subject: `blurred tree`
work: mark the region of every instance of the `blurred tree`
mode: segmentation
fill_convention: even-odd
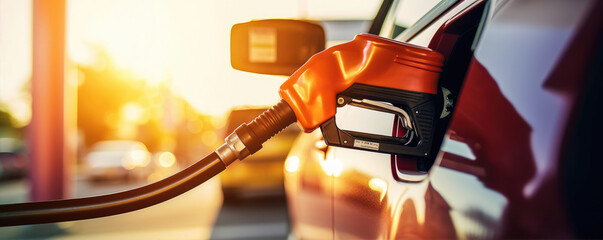
[[[1,109],[0,110],[0,128],[11,128],[13,127],[11,118],[13,117],[8,113],[8,112]]]
[[[166,138],[167,134],[165,130],[162,126],[160,122],[155,119],[152,119],[143,124],[139,126],[139,134],[137,139],[145,144],[149,150],[153,151],[164,150],[162,144],[162,139]]]
[[[16,127],[14,118],[9,112],[4,110],[0,108],[0,137],[6,137],[21,138],[21,133],[23,132],[23,128]]]
[[[97,48],[97,62],[91,66],[83,65],[77,66],[80,85],[78,89],[78,127],[84,135],[84,145],[89,146],[98,141],[124,138],[136,140],[143,142],[151,152],[160,151],[170,151],[177,155],[177,160],[186,163],[195,160],[209,152],[208,146],[202,139],[203,133],[216,131],[209,116],[201,115],[182,97],[174,95],[170,88],[168,81],[157,84],[151,84],[125,69],[118,68],[107,53],[101,49]]]
[[[145,93],[146,83],[143,79],[139,79],[129,71],[117,68],[114,63],[105,51],[99,49],[97,52],[97,62],[91,66],[80,65],[77,67],[81,77],[81,83],[78,88],[78,108],[77,110],[78,126],[85,135],[85,145],[89,145],[95,142],[111,138],[119,123],[119,118],[121,109],[125,103],[138,101]]]
[[[202,135],[203,131],[213,130],[213,126],[211,126],[210,117],[198,113],[189,103],[182,99],[182,104],[184,119],[177,127],[176,130],[175,148],[173,153],[176,155],[178,161],[185,166],[189,165],[212,151],[211,149],[202,142]]]

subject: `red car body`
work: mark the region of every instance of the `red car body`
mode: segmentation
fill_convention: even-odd
[[[603,178],[598,170],[601,165],[595,154],[595,142],[602,130],[599,117],[602,57],[603,1],[485,1],[467,0],[463,1],[442,1],[420,20],[397,36],[392,36],[394,26],[387,26],[388,17],[382,18],[380,35],[428,47],[443,54],[447,60],[439,83],[453,93],[454,110],[451,116],[438,121],[439,140],[433,149],[433,159],[425,166],[417,166],[417,161],[409,157],[326,146],[318,129],[313,134],[302,134],[294,145],[285,164],[285,183],[292,224],[292,236],[303,239],[511,238],[558,238],[601,237]],[[380,12],[395,17],[397,1],[385,1]],[[372,124],[370,113],[362,121],[368,125]],[[393,124],[388,128],[395,135],[397,127]]]

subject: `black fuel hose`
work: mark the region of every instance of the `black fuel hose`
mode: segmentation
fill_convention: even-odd
[[[134,211],[157,204],[175,197],[199,185],[221,172],[232,162],[237,159],[241,160],[261,149],[263,143],[289,125],[296,121],[295,114],[286,102],[281,100],[278,104],[267,110],[250,123],[241,125],[226,139],[226,143],[213,152],[187,168],[175,174],[160,181],[131,190],[111,194],[92,197],[38,202],[34,202],[0,205],[0,226],[9,226],[46,223],[87,219],[109,216]]]

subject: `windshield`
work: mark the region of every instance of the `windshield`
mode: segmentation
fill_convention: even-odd
[[[407,41],[414,36],[417,32],[425,27],[429,24],[442,13],[456,2],[458,0],[396,0],[390,9],[384,23],[384,25],[380,33],[381,36],[395,39],[401,41]]]

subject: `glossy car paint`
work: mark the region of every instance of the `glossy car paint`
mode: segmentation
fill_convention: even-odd
[[[295,236],[306,239],[392,239],[425,238],[524,238],[542,237],[569,238],[579,236],[568,215],[562,183],[564,138],[571,130],[572,115],[576,110],[584,79],[597,39],[601,34],[601,20],[596,15],[603,5],[594,1],[492,1],[488,6],[481,1],[460,1],[412,39],[411,43],[430,47],[444,54],[447,59],[447,66],[469,66],[459,89],[453,116],[434,165],[422,181],[408,181],[399,172],[412,173],[412,160],[399,156],[324,146],[319,133],[300,136],[285,165],[295,162],[297,167],[286,168],[285,183],[290,206],[293,232]],[[477,24],[475,15],[478,10],[480,19],[483,8],[488,10],[474,53],[462,65],[452,62],[458,55],[453,47],[462,32],[459,27],[469,24]],[[379,132],[393,132],[392,125],[376,124],[368,120]],[[337,116],[346,114],[347,109],[338,109]],[[443,81],[452,81],[454,86],[456,79],[444,77]]]
[[[327,147],[322,138],[321,131],[317,130],[309,134],[301,134],[294,143],[289,155],[285,163],[285,177],[284,181],[292,227],[295,233],[303,233],[304,236],[313,237],[311,236],[330,238],[333,232],[332,197],[332,178],[328,176],[334,174],[328,170],[329,162],[326,161],[327,157]]]
[[[476,157],[474,164],[484,169],[484,176],[476,178],[485,186],[505,198],[506,204],[498,206],[504,210],[505,217],[500,219],[501,237],[572,237],[561,197],[560,164],[561,145],[574,104],[578,96],[562,88],[551,87],[550,82],[558,78],[559,69],[570,69],[586,65],[592,57],[586,55],[578,61],[567,64],[561,64],[566,55],[574,51],[575,44],[583,40],[576,38],[581,24],[593,13],[594,1],[529,1],[525,2],[510,2],[501,6],[493,5],[490,11],[494,13],[484,29],[463,89],[459,99],[459,104],[449,130],[450,138],[466,144]],[[578,75],[561,80],[577,88],[581,82]],[[450,160],[449,153],[445,153],[440,165],[445,166]]]

